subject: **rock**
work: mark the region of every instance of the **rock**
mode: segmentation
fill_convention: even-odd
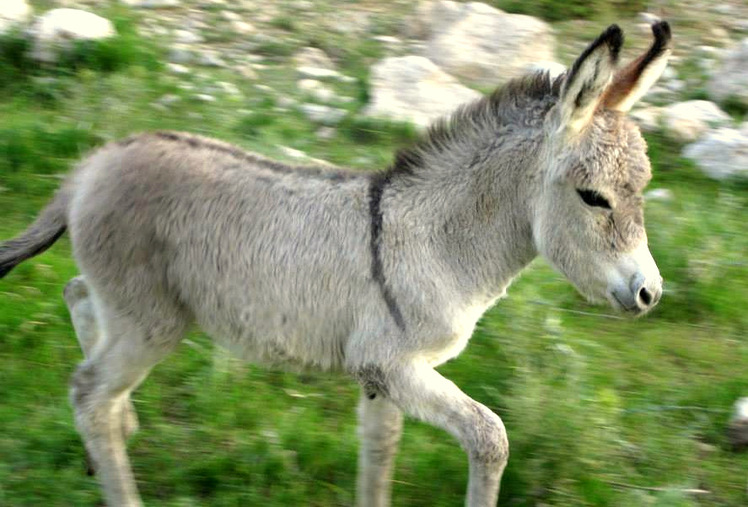
[[[296,69],[300,76],[300,77],[320,80],[333,79],[340,80],[342,75],[338,72],[334,70],[324,68],[301,66]]]
[[[171,8],[180,6],[180,0],[120,0],[120,2],[131,7],[138,8],[150,8],[154,9],[161,8]]]
[[[238,34],[245,35],[256,32],[256,28],[248,22],[237,20],[232,20],[230,23],[232,28],[234,32]]]
[[[648,106],[650,107],[641,108],[633,110],[629,115],[639,126],[642,131],[647,132],[653,132],[659,129],[663,108],[654,106]]]
[[[197,63],[202,66],[211,67],[226,67],[227,65],[225,61],[221,57],[215,53],[207,51],[199,52],[197,59]]]
[[[332,127],[323,126],[318,129],[315,133],[316,137],[320,139],[327,140],[331,139],[337,135],[337,130]]]
[[[725,52],[717,69],[712,76],[707,86],[710,97],[719,102],[723,102],[729,99],[733,99],[748,107],[748,71],[748,38],[745,38],[738,44]]]
[[[38,18],[34,24],[31,31],[34,39],[34,43],[31,55],[36,60],[48,62],[56,61],[60,50],[68,49],[73,41],[88,41],[105,39],[116,35],[113,24],[107,19],[86,11],[75,9],[62,8],[50,10]]]
[[[331,102],[337,98],[333,90],[319,81],[308,79],[298,81],[297,86],[299,90],[308,94],[317,100],[323,102]]]
[[[728,439],[734,450],[748,447],[748,397],[738,399],[734,406],[734,412],[728,424]]]
[[[240,21],[242,20],[241,16],[238,13],[231,11],[224,10],[220,12],[220,16],[227,21]]]
[[[32,9],[26,0],[3,0],[0,4],[0,34],[4,33],[13,27],[24,23],[30,19],[32,13]]]
[[[173,63],[181,64],[185,64],[192,63],[196,59],[194,51],[187,47],[182,45],[175,45],[170,48],[168,56],[168,60]]]
[[[183,65],[175,63],[167,63],[166,68],[171,72],[175,74],[181,75],[185,75],[190,73],[190,69]]]
[[[178,43],[187,44],[193,44],[201,42],[204,40],[200,35],[190,31],[182,29],[177,29],[179,30],[174,30],[174,37]]]
[[[419,12],[422,8],[428,25],[427,50],[425,56],[454,76],[482,85],[497,86],[505,83],[512,78],[520,76],[529,64],[540,61],[551,61],[554,56],[554,41],[551,28],[547,23],[530,16],[506,13],[483,3],[475,2],[463,4],[447,0],[436,0],[419,7]]]
[[[548,72],[549,76],[553,79],[566,72],[567,68],[563,65],[559,63],[551,61],[542,61],[538,62],[534,62],[526,66],[523,73]]]
[[[287,146],[281,145],[277,145],[277,147],[283,155],[289,158],[298,159],[304,159],[309,156],[304,152]]]
[[[392,36],[382,35],[377,36],[373,37],[374,40],[383,44],[394,46],[398,46],[402,44],[402,40],[396,37]]]
[[[208,103],[212,103],[216,101],[215,97],[211,95],[203,93],[193,95],[195,99],[201,102]]]
[[[383,117],[401,121],[408,121],[425,128],[436,119],[450,113],[461,104],[475,100],[481,97],[479,93],[460,84],[455,78],[443,71],[427,58],[415,56],[385,58],[371,68],[371,102],[364,113],[369,116]]]
[[[670,202],[675,198],[671,190],[663,188],[659,188],[657,189],[653,189],[645,193],[644,199],[648,201]]]
[[[316,123],[328,125],[333,125],[339,123],[346,114],[345,110],[317,104],[305,103],[299,106],[299,108],[305,115],[310,120]]]
[[[242,94],[238,87],[234,84],[230,82],[222,81],[217,81],[216,84],[216,88],[226,94],[231,96],[238,97],[242,96]]]
[[[702,100],[693,100],[674,104],[663,108],[663,119],[666,133],[678,141],[687,142],[694,141],[712,126],[722,126],[728,124],[731,120],[729,115],[723,111],[714,103]]]
[[[235,69],[243,78],[250,80],[257,80],[258,76],[257,72],[249,65],[243,65]]]
[[[646,12],[639,12],[637,16],[639,21],[642,23],[645,23],[651,26],[651,25],[660,21],[660,17],[652,13]]]
[[[709,132],[696,142],[686,146],[682,155],[693,160],[704,173],[711,178],[718,180],[723,180],[737,176],[748,177],[748,136],[735,129],[723,127],[713,131]]]
[[[305,47],[294,55],[293,59],[297,67],[309,67],[332,70],[335,66],[331,59],[319,48],[309,47]]]

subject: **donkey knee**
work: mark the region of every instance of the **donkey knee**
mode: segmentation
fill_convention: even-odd
[[[509,444],[505,427],[500,417],[484,406],[476,405],[475,410],[476,415],[472,431],[472,436],[468,450],[471,460],[486,465],[498,466],[502,468],[506,465],[509,455]]]

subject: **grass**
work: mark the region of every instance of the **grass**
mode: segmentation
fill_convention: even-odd
[[[745,505],[748,455],[730,452],[723,433],[733,400],[748,393],[748,313],[748,237],[744,234],[748,197],[744,183],[713,183],[678,155],[680,148],[656,133],[648,137],[654,170],[652,188],[667,187],[675,194],[673,202],[648,202],[646,213],[651,248],[666,281],[667,291],[660,306],[645,320],[620,320],[605,309],[589,307],[568,283],[540,260],[533,264],[509,290],[509,296],[482,319],[466,353],[439,370],[503,417],[508,429],[512,456],[503,481],[501,497],[505,505],[715,506]],[[241,85],[244,99],[197,103],[174,77],[160,71],[159,50],[130,31],[130,50],[147,56],[135,58],[117,50],[101,61],[88,49],[62,68],[28,68],[18,47],[0,44],[0,68],[18,72],[2,83],[0,131],[0,239],[23,231],[59,184],[60,178],[88,149],[135,131],[159,128],[182,129],[212,135],[273,156],[281,143],[334,162],[360,168],[385,167],[395,148],[414,139],[411,127],[361,118],[357,113],[366,99],[366,70],[382,51],[371,41],[349,41],[336,49],[341,71],[360,80],[333,86],[356,99],[333,139],[316,138],[317,127],[292,109],[279,112],[278,97],[294,94],[294,72],[281,65],[263,70],[261,80],[270,90]],[[129,445],[141,492],[152,505],[351,505],[354,501],[356,452],[355,407],[358,390],[350,380],[332,375],[295,374],[224,360],[203,335],[194,334],[154,372],[134,396],[142,428]],[[81,356],[61,297],[62,286],[76,273],[65,237],[52,250],[19,266],[0,286],[0,505],[100,505],[101,499],[96,481],[85,475],[83,449],[74,428],[67,398],[67,381]],[[455,442],[439,430],[409,420],[398,459],[394,488],[395,505],[446,506],[461,505],[467,478],[466,458]],[[185,99],[158,113],[151,104],[166,93]],[[335,47],[341,36],[311,35],[320,47]],[[229,70],[211,70],[205,81],[232,80]],[[296,46],[269,51],[282,63]],[[686,488],[704,488],[711,494],[696,497],[682,492]],[[123,27],[136,21],[123,15]]]

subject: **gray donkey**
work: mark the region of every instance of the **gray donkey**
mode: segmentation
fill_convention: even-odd
[[[647,245],[640,193],[651,177],[644,139],[625,114],[660,76],[670,52],[670,31],[666,22],[653,25],[654,43],[645,54],[620,70],[616,68],[623,37],[620,27],[610,26],[581,55],[566,74],[554,79],[542,73],[517,80],[436,124],[416,146],[398,153],[389,171],[371,174],[315,167],[290,167],[214,140],[183,133],[159,132],[139,135],[106,145],[84,160],[26,233],[0,246],[0,277],[20,262],[44,251],[68,229],[81,275],[66,288],[66,296],[86,359],[73,376],[71,395],[77,423],[110,505],[141,505],[124,443],[137,424],[129,394],[178,343],[192,323],[246,359],[347,372],[361,384],[358,503],[365,506],[388,506],[394,453],[401,433],[403,413],[443,428],[459,440],[470,460],[467,506],[495,506],[509,446],[502,419],[436,372],[435,367],[456,356],[464,349],[479,317],[501,297],[517,274],[540,253],[591,300],[607,300],[613,307],[633,315],[643,314],[659,302],[662,280]]]

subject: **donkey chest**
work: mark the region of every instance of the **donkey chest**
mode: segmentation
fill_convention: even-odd
[[[439,337],[432,340],[431,346],[422,351],[421,358],[433,366],[441,364],[459,355],[467,345],[475,329],[477,323],[483,314],[497,302],[498,298],[476,300],[470,304],[453,309],[448,315],[441,330],[434,334]]]

